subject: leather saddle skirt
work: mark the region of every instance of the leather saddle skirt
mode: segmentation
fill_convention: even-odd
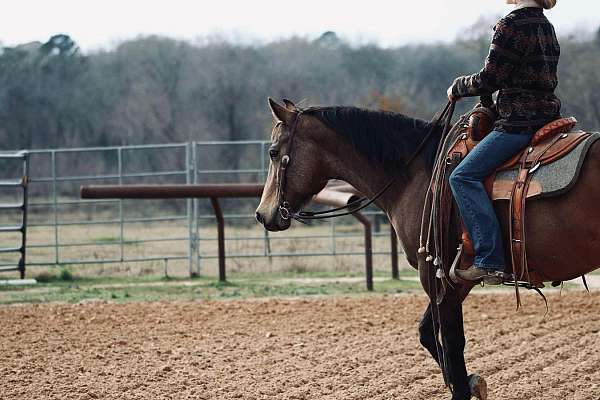
[[[600,137],[600,133],[571,132],[562,135],[565,139],[560,139],[556,144],[550,148],[548,153],[542,157],[541,162],[538,168],[530,172],[532,175],[528,190],[526,194],[527,199],[557,196],[568,192],[576,183],[588,151],[592,144]],[[493,200],[510,200],[513,184],[518,175],[518,165],[514,165],[497,171],[492,179],[493,179],[491,196]],[[560,140],[564,140],[561,144]]]
[[[526,194],[528,199],[558,195],[566,192],[575,184],[587,152],[593,143],[600,137],[599,133],[589,133],[578,130],[570,131],[577,124],[574,117],[555,120],[541,129],[535,134],[530,145],[521,152],[498,168],[484,183],[492,200],[509,200],[514,183],[517,178],[520,163],[527,152],[526,161],[533,175],[529,190]],[[448,152],[448,158],[458,157],[462,160],[479,142],[471,139],[468,130],[464,130],[458,137]],[[534,161],[538,166],[531,165]]]

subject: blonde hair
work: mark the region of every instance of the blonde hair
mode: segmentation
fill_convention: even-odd
[[[536,0],[536,1],[539,5],[545,9],[552,9],[555,5],[556,7],[557,0]]]

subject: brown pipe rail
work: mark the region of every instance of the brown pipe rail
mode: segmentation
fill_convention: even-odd
[[[192,184],[188,185],[184,184],[166,185],[93,185],[81,187],[81,198],[88,199],[171,199],[194,198],[244,198],[261,197],[264,185],[258,184]]]
[[[93,185],[81,187],[81,198],[86,199],[170,199],[193,198],[205,198],[210,199],[217,221],[218,234],[219,281],[226,281],[224,216],[218,198],[252,198],[261,197],[265,185],[259,184],[194,184],[186,185]],[[344,206],[357,198],[358,194],[351,185],[330,185],[312,199],[318,203],[336,207]],[[373,291],[372,235],[371,222],[362,214],[358,212],[352,215],[364,226],[365,260],[366,280],[367,290]],[[398,280],[398,272],[396,235],[393,228],[391,229],[392,278]]]

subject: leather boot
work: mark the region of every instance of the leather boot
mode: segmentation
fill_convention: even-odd
[[[463,270],[456,269],[455,274],[461,279],[467,281],[476,281],[483,280],[484,283],[490,285],[498,285],[502,284],[502,272],[477,267],[473,265],[468,268]]]

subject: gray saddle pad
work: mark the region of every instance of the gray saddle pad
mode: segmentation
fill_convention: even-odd
[[[579,144],[573,150],[563,157],[551,163],[540,167],[533,174],[529,192],[526,198],[539,198],[555,196],[565,193],[575,185],[589,149],[594,142],[600,138],[600,133],[593,133]],[[512,181],[516,180],[518,172],[518,168],[508,170],[499,172],[496,176],[496,182],[501,181]],[[511,194],[502,192],[498,194],[495,189],[494,200],[509,200]]]

